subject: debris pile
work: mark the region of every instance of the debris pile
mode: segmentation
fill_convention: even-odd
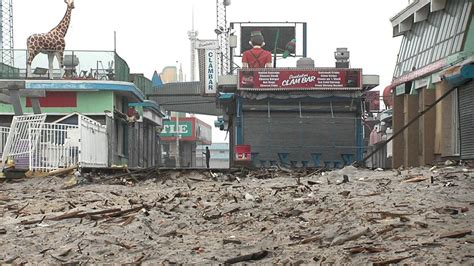
[[[370,263],[381,265],[393,263],[474,263],[474,211],[474,170],[455,166],[432,167],[406,170],[374,171],[347,167],[338,171],[310,170],[295,171],[283,168],[213,172],[201,170],[181,171],[146,169],[111,175],[90,174],[75,172],[67,177],[28,178],[0,184],[0,263],[143,263],[221,263],[230,264],[242,262],[275,263],[320,263],[351,264]]]

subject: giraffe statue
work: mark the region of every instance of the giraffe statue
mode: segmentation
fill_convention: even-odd
[[[65,46],[65,39],[64,39],[69,27],[71,17],[72,9],[74,9],[74,0],[63,0],[67,5],[67,10],[62,20],[57,26],[47,33],[39,34],[35,34],[31,36],[27,39],[28,60],[27,63],[27,77],[31,77],[31,65],[34,59],[39,53],[43,53],[48,55],[49,67],[49,75],[52,80],[53,76],[53,63],[54,57],[56,57],[60,66],[61,76],[62,78],[64,70],[63,69],[64,65],[63,61]]]

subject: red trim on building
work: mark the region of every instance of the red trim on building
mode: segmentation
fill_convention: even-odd
[[[43,97],[39,98],[41,108],[42,107],[51,107],[55,108],[70,107],[77,107],[77,93],[73,91],[61,92],[46,91],[46,97]],[[28,96],[26,99],[26,107],[32,107],[31,99]]]

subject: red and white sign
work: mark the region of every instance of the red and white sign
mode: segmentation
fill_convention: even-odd
[[[269,69],[241,69],[239,72],[239,90],[246,90],[270,91],[281,90],[358,90],[362,89],[362,69],[335,69],[335,68],[303,70],[285,69]]]
[[[235,148],[235,153],[236,157],[235,160],[238,161],[251,161],[251,146],[249,145],[236,145]]]

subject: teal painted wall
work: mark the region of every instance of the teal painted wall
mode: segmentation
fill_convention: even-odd
[[[466,37],[464,45],[464,52],[473,53],[474,53],[474,20],[471,16],[471,19],[468,31]]]
[[[73,112],[77,112],[85,114],[102,113],[106,110],[113,111],[114,101],[114,95],[113,91],[89,91],[87,92],[77,92],[77,107],[46,108],[41,108],[43,113],[62,113],[67,114]],[[0,113],[13,113],[13,107],[8,104],[0,104]],[[26,99],[22,98],[21,100],[24,113],[33,113],[32,108],[26,108]]]

